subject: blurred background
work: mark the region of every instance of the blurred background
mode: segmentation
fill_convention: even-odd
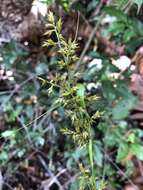
[[[78,45],[76,52],[77,60],[72,66],[81,73],[78,82],[84,86],[84,91],[87,96],[96,95],[101,98],[94,103],[88,104],[88,110],[91,115],[100,111],[103,115],[92,123],[93,137],[94,142],[93,147],[93,155],[97,181],[105,181],[105,187],[97,186],[94,190],[143,190],[143,184],[143,86],[143,0],[51,0],[0,0],[0,190],[86,190],[90,189],[87,184],[88,179],[86,171],[89,165],[88,151],[85,146],[81,147],[68,136],[63,134],[61,129],[73,127],[66,114],[63,106],[56,108],[51,107],[60,93],[56,88],[50,96],[48,90],[50,87],[49,83],[57,73],[66,77],[67,73],[65,69],[61,70],[57,67],[59,57],[56,52],[56,48],[51,46],[45,47],[43,45],[47,38],[44,34],[48,29],[48,23],[47,16],[50,10],[57,21],[61,17],[62,25],[61,33],[66,40],[75,38]],[[82,184],[85,183],[82,188],[80,178],[81,173],[84,173]],[[54,34],[51,38],[56,41]]]

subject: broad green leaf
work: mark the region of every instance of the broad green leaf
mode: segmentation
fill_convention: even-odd
[[[126,27],[124,23],[120,22],[116,22],[112,25],[111,26],[109,29],[109,32],[113,33],[114,35],[118,35],[120,33],[124,31],[125,27]]]
[[[129,41],[130,41],[130,39],[136,35],[134,31],[130,29],[128,29],[124,32],[123,36],[123,40],[125,43]]]
[[[94,159],[96,164],[100,167],[102,167],[103,157],[103,155],[100,149],[100,146],[99,145],[95,145],[94,148]]]
[[[8,130],[4,131],[1,135],[2,137],[7,138],[14,138],[16,134],[16,131],[14,130]]]
[[[42,75],[40,74],[46,73],[44,72],[48,70],[48,69],[47,65],[44,63],[39,63],[41,64],[37,64],[35,68],[36,74],[38,75]],[[43,81],[42,82],[43,83],[44,82],[45,83],[43,80],[45,79],[39,77],[39,80]]]
[[[78,162],[80,159],[81,158],[87,156],[87,151],[85,147],[81,147],[83,148],[79,147],[74,151],[76,152],[72,152],[74,153],[70,156],[74,158],[74,161]]]
[[[125,144],[120,144],[119,148],[118,149],[117,156],[116,160],[117,158],[117,162],[119,162],[123,160],[128,156],[129,152],[129,148],[128,144],[124,143]]]
[[[83,106],[84,108],[85,103],[84,102],[85,90],[85,86],[82,84],[78,84],[77,87],[77,96],[79,96],[81,101],[81,106]]]
[[[112,16],[116,16],[118,18],[125,21],[127,18],[125,14],[123,13],[124,12],[118,9],[113,6],[108,7],[104,8],[105,12],[110,15]]]
[[[127,141],[131,143],[135,143],[135,138],[136,138],[134,133],[133,133],[129,134],[129,135],[127,139]]]
[[[130,97],[122,99],[119,101],[118,102],[112,110],[112,114],[114,119],[120,120],[126,118],[128,115],[131,109],[133,109],[136,102],[136,98],[134,96],[130,96]]]
[[[17,155],[20,159],[25,153],[27,151],[24,149],[17,149]]]
[[[0,154],[0,161],[3,162],[7,160],[8,160],[8,153],[7,152],[3,150]]]
[[[130,152],[138,158],[138,159],[143,160],[143,146],[139,144],[131,144],[130,148]]]

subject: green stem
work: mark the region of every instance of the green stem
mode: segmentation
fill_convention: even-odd
[[[91,131],[91,127],[89,130],[89,138],[90,136],[88,147],[89,155],[89,159],[91,168],[92,178],[92,186],[93,190],[96,190],[95,175],[94,162],[93,147],[93,143]]]
[[[58,31],[57,30],[56,26],[53,28],[55,29],[55,33],[57,37],[59,49],[62,49],[61,43]],[[67,61],[67,57],[66,56],[62,54],[65,64]]]
[[[89,148],[88,146],[89,150],[89,158],[92,171],[94,170],[94,166],[93,155],[93,148],[92,139],[90,137],[89,144]]]

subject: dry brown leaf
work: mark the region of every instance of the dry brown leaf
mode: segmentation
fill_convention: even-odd
[[[140,98],[138,99],[143,100],[143,77],[142,79],[141,75],[137,74],[134,74],[131,76],[130,89]]]
[[[140,47],[132,59],[132,60],[137,66],[138,70],[142,77],[143,75],[143,46],[141,47]]]
[[[140,189],[136,186],[131,185],[127,185],[126,187],[125,185],[125,190],[138,190]]]

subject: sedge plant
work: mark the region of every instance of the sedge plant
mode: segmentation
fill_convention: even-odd
[[[57,72],[50,82],[50,87],[48,90],[49,94],[54,93],[55,88],[58,89],[58,96],[56,101],[59,105],[63,107],[66,115],[69,120],[70,120],[71,126],[67,128],[62,129],[62,132],[66,135],[71,136],[74,142],[80,147],[86,147],[88,151],[89,159],[89,165],[85,166],[81,163],[79,163],[79,168],[81,173],[80,180],[80,185],[79,189],[82,190],[88,189],[97,190],[102,190],[105,185],[102,179],[99,184],[99,181],[96,172],[94,160],[93,145],[93,136],[92,125],[95,121],[95,120],[101,116],[101,114],[98,110],[94,113],[89,113],[89,106],[100,98],[95,95],[90,95],[86,92],[86,88],[84,84],[79,82],[80,80],[81,73],[75,69],[75,64],[78,59],[76,55],[76,50],[78,46],[75,38],[73,41],[70,37],[67,41],[62,34],[62,22],[60,18],[57,22],[52,12],[49,12],[48,17],[48,29],[45,34],[49,38],[44,42],[43,46],[50,47],[48,46],[55,48],[57,52],[58,58],[57,68]],[[53,36],[56,38],[52,39],[52,37]]]

